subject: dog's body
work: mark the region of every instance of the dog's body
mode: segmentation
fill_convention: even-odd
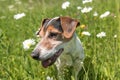
[[[77,76],[79,71],[80,71],[81,67],[81,63],[84,59],[84,54],[83,49],[81,43],[81,42],[77,36],[75,32],[76,27],[80,24],[79,23],[77,20],[72,19],[68,17],[56,17],[58,18],[48,19],[44,19],[42,23],[42,26],[37,34],[41,36],[41,41],[39,42],[31,55],[34,59],[41,60],[42,65],[46,68],[54,63],[56,64],[58,70],[62,70],[64,67],[65,66],[72,66],[73,71],[72,75],[76,78],[74,79],[77,80]]]

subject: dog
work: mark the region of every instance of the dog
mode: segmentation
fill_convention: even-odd
[[[57,68],[59,73],[60,72],[62,72],[58,70],[61,70],[66,66],[73,66],[72,71],[72,76],[76,79],[74,80],[78,80],[77,76],[82,67],[82,63],[85,57],[83,48],[80,40],[77,35],[75,31],[76,27],[80,25],[80,22],[75,19],[73,19],[69,17],[64,17],[60,16],[62,17],[57,17],[50,19],[48,18],[43,20],[40,29],[37,34],[38,35],[42,38],[41,39],[33,50],[31,55],[33,59],[40,60],[43,67],[46,68],[49,66],[50,66],[55,63],[55,64]]]

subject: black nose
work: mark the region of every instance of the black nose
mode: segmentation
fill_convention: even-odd
[[[39,60],[39,53],[32,52],[31,57],[34,59]]]

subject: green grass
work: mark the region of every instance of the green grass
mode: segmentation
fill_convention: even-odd
[[[118,0],[95,0],[91,3],[84,4],[83,5],[81,0],[69,0],[71,4],[70,3],[70,7],[65,10],[61,9],[61,4],[66,0],[58,0],[60,1],[54,0],[0,0],[0,80],[46,80],[47,75],[48,76],[53,77],[54,80],[57,80],[57,72],[55,68],[54,70],[54,65],[46,69],[42,68],[42,66],[37,61],[33,60],[30,56],[30,54],[34,46],[26,52],[23,48],[22,43],[22,42],[27,39],[32,38],[36,39],[36,37],[35,33],[38,29],[43,18],[50,18],[58,16],[69,16],[76,19],[80,20],[81,24],[87,25],[87,29],[83,29],[79,27],[77,29],[77,33],[83,44],[84,49],[86,56],[84,63],[83,68],[79,75],[80,79],[81,80],[120,80],[120,45],[119,36],[116,38],[114,38],[114,35],[120,35],[120,5],[120,1]],[[81,13],[82,12],[75,7],[80,6],[82,7],[87,6],[92,6],[93,10],[90,12],[85,14]],[[18,20],[16,20],[12,17],[16,14],[21,13],[23,12],[27,15],[26,16]],[[101,14],[108,10],[112,13],[107,17],[103,19],[98,18]],[[97,33],[101,32],[102,31],[106,32],[106,37],[102,38],[98,38],[96,37]],[[81,36],[81,32],[85,30],[85,31],[90,31],[91,35],[90,37],[86,36]],[[69,75],[70,72],[66,69],[66,73],[62,79],[63,80],[69,80],[70,76]],[[96,17],[93,16],[94,11],[97,11],[99,15]],[[11,10],[7,7],[14,4],[14,8]],[[17,4],[20,3],[17,1],[21,1],[21,4]],[[115,15],[117,17],[112,17]]]

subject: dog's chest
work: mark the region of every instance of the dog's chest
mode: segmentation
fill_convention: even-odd
[[[56,63],[55,63],[58,68],[61,67],[71,66],[73,64],[73,60],[71,56],[72,55],[66,54],[61,55],[57,60]]]

